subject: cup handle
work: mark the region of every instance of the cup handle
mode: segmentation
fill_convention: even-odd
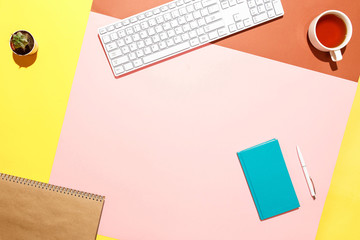
[[[330,51],[330,53],[332,61],[336,62],[342,60],[342,57],[341,50],[337,50],[333,51]]]

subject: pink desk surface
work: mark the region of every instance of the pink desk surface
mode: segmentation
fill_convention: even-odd
[[[121,239],[171,240],[198,239],[214,240],[225,239],[314,239],[357,84],[342,79],[215,45],[207,46],[119,79],[114,79],[96,34],[97,27],[110,23],[115,19],[91,12],[51,175],[51,183],[106,195],[106,202],[98,234]],[[301,205],[300,209],[264,221],[260,221],[239,162],[235,152],[275,137],[279,139],[288,169]],[[310,196],[296,153],[296,144],[301,147],[310,173],[314,179],[318,195],[315,202]]]

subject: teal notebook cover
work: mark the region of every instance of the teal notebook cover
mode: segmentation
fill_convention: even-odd
[[[282,154],[278,140],[274,139],[263,143],[237,153],[255,204],[260,218],[262,220],[287,212],[300,207],[300,205],[297,197],[288,171]]]

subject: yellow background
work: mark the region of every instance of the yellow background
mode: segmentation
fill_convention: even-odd
[[[59,1],[39,0],[0,0],[0,146],[0,172],[15,175],[40,181],[48,182],[50,175],[62,124],[73,79],[91,6],[92,0],[63,0]],[[28,30],[35,38],[39,45],[39,50],[34,63],[27,68],[18,66],[14,60],[9,45],[9,40],[12,33],[21,29]],[[98,239],[111,239],[99,236]]]
[[[352,108],[341,147],[332,179],[330,189],[328,193],[317,234],[317,240],[337,240],[342,239],[347,240],[360,240],[360,88],[359,84]]]

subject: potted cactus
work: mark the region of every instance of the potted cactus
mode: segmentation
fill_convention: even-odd
[[[36,53],[38,49],[38,45],[33,36],[28,32],[24,30],[19,30],[12,34],[11,38],[10,39],[10,46],[13,52],[18,55],[23,56],[24,56]]]

